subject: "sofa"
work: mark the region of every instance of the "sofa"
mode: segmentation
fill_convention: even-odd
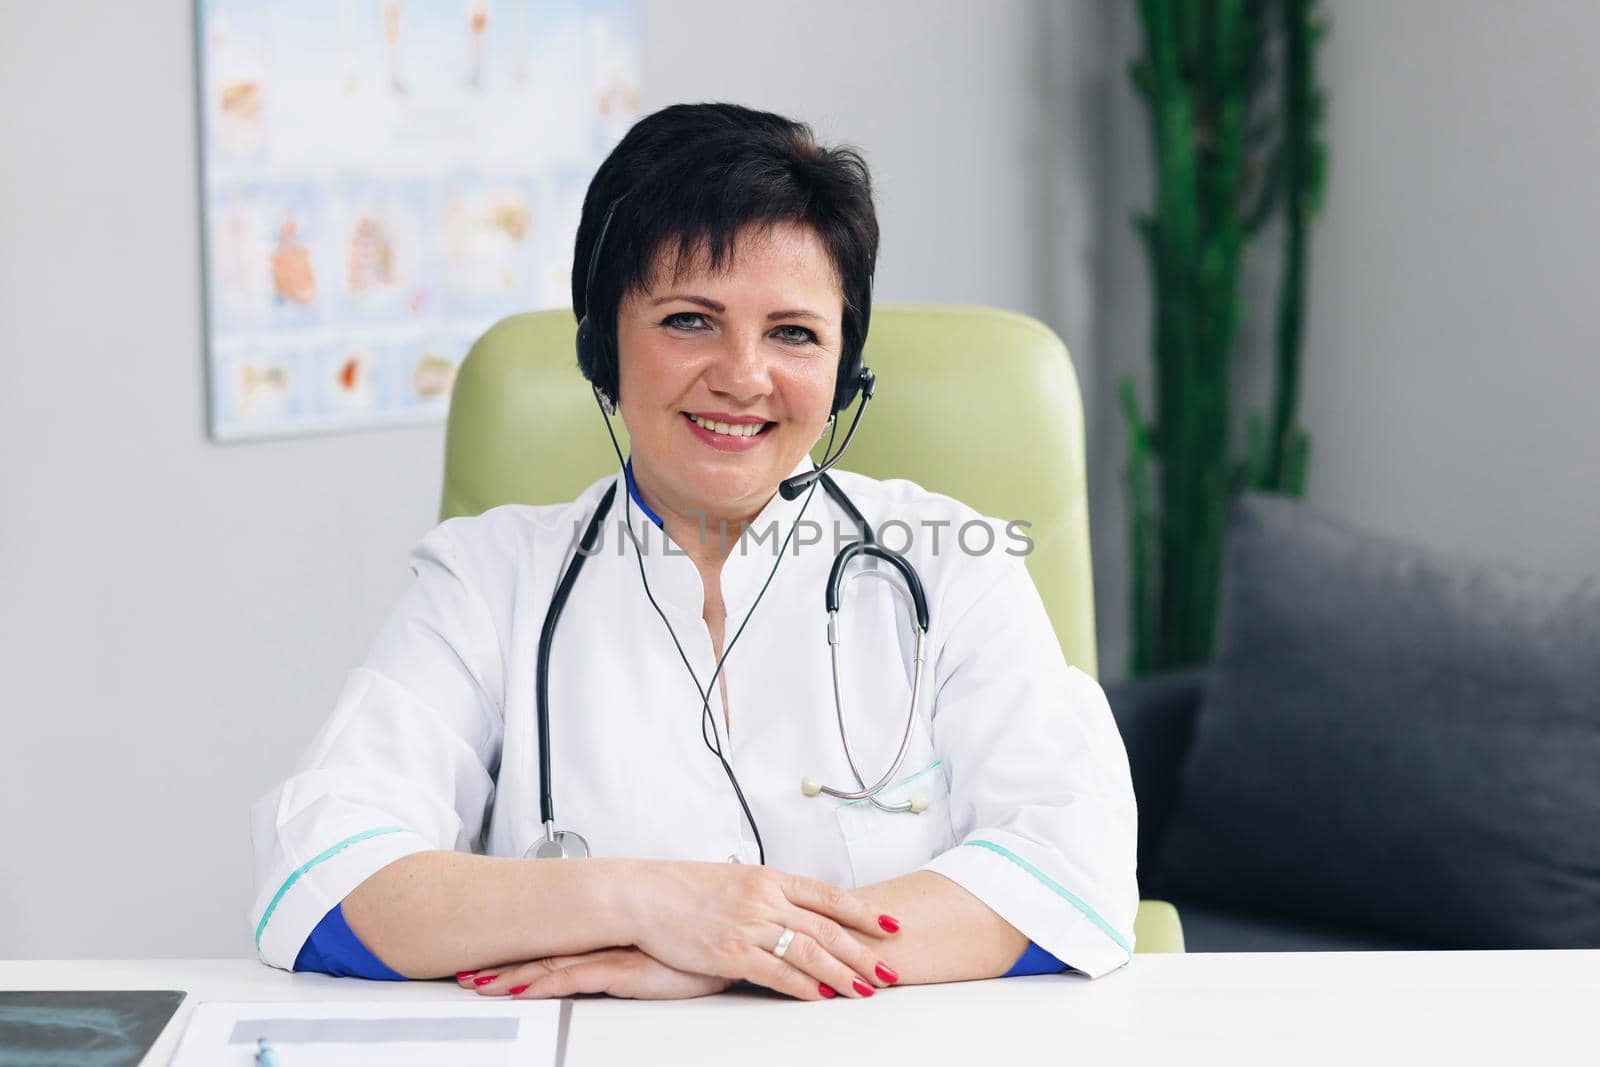
[[[1179,909],[1188,951],[1261,951],[1600,947],[1600,575],[1563,576],[1465,559],[1385,538],[1282,497],[1246,493],[1229,512],[1213,658],[1202,667],[1109,685],[1107,694],[1126,743],[1140,810],[1140,895],[1171,900]]]

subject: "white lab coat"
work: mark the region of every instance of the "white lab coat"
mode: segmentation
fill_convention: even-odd
[[[775,577],[724,664],[729,707],[711,686],[718,731],[762,835],[769,865],[844,886],[866,885],[926,867],[961,884],[1030,939],[1076,969],[1097,977],[1129,961],[1138,895],[1135,876],[1136,810],[1125,751],[1099,685],[1064,660],[1013,533],[993,519],[994,549],[981,555],[983,528],[969,527],[964,550],[956,536],[975,511],[905,480],[880,481],[836,470],[833,476],[890,548],[905,546],[905,522],[932,616],[921,695],[908,755],[885,801],[925,796],[928,810],[908,815],[801,793],[803,775],[842,789],[856,788],[838,738],[829,662],[823,592],[835,551],[834,530],[853,541],[856,527],[820,486],[791,503],[776,494],[753,524],[767,539],[744,538],[728,556],[721,578],[730,642],[776,562]],[[537,641],[554,588],[612,475],[561,506],[506,506],[440,524],[412,552],[414,578],[293,774],[252,808],[257,890],[251,918],[261,959],[288,969],[317,921],[363,880],[393,860],[423,849],[458,849],[519,858],[541,836],[534,686]],[[638,555],[622,524],[632,520],[651,590],[704,686],[715,668],[698,572],[618,485],[599,551],[585,563],[556,631],[549,683],[555,825],[584,835],[595,856],[757,862],[757,847],[724,771],[701,739],[702,702],[664,625],[643,594]],[[913,625],[897,580],[848,582],[841,614],[841,681],[852,746],[869,784],[882,775],[898,746],[910,693]],[[802,516],[788,550],[777,547]]]

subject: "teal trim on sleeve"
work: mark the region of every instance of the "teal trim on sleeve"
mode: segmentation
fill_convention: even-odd
[[[258,951],[264,930],[279,903],[290,888],[308,871],[352,845],[377,836],[406,831],[404,827],[392,826],[368,830],[351,836],[326,849],[293,871],[274,895],[264,911],[255,932],[255,943]]]
[[[1124,938],[1092,908],[1078,897],[1026,860],[1004,847],[988,840],[974,839],[962,843],[966,845],[989,849],[1014,863],[1040,881],[1068,902],[1132,957],[1132,948]]]
[[[922,770],[885,787],[885,789],[894,789],[908,784],[924,776],[942,764],[942,759],[934,761]],[[869,798],[863,798],[858,800],[841,802],[837,807],[844,808],[870,802]]]

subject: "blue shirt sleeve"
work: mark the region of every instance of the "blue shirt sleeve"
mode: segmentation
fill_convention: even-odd
[[[303,945],[294,963],[294,971],[315,971],[337,976],[390,981],[406,981],[404,977],[383,964],[360,940],[349,927],[342,913],[342,903],[326,913]]]
[[[404,977],[383,964],[360,940],[350,928],[342,913],[342,904],[331,909],[317,925],[297,956],[294,971],[313,971],[339,976],[391,981],[405,981]],[[1031,941],[1026,950],[1004,977],[1056,973],[1069,969],[1067,965]]]
[[[1056,973],[1070,969],[1067,965],[1031,941],[1028,947],[1014,965],[1003,977]]]

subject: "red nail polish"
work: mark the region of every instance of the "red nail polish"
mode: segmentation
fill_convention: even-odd
[[[898,980],[898,974],[892,969],[882,962],[878,962],[875,967],[875,972],[880,979],[889,984],[895,984]]]
[[[463,980],[474,976],[478,972],[474,971],[461,971],[456,973],[457,980]]]
[[[852,977],[852,987],[861,997],[868,997],[872,996],[874,991],[872,987],[862,979],[858,977]]]
[[[819,993],[825,998],[831,999],[837,997],[837,992],[831,987],[824,983],[819,983]]]
[[[514,996],[523,993],[529,987],[527,983],[510,989],[509,994]]]
[[[900,925],[898,921],[891,916],[884,914],[878,917],[878,922],[881,928],[890,933],[897,933],[900,929]]]
[[[486,975],[474,979],[474,985],[478,986],[482,986],[494,980],[498,975]]]

